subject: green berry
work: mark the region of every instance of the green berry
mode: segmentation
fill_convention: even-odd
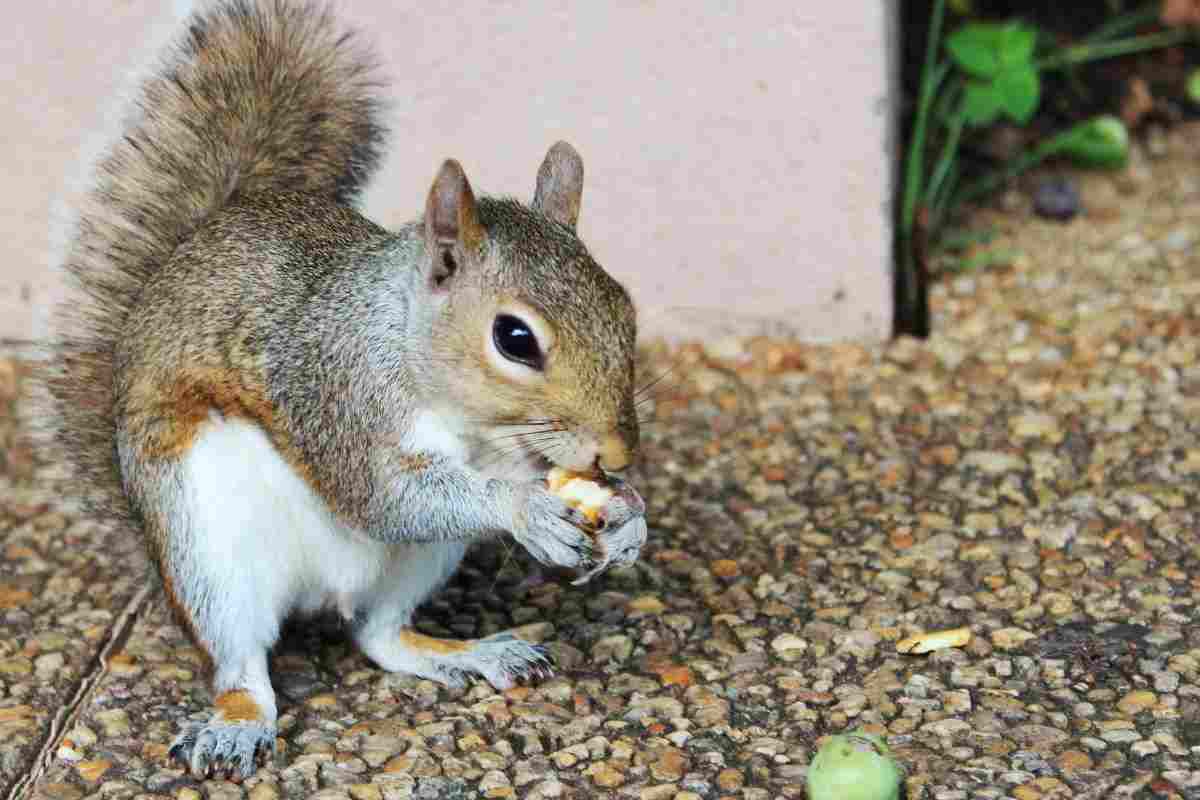
[[[1186,94],[1189,100],[1194,104],[1200,105],[1200,67],[1192,71],[1187,78],[1186,87]]]
[[[876,735],[855,731],[848,735],[834,736],[819,750],[813,759],[807,774],[807,788],[809,800],[898,800],[904,773],[891,756],[891,752],[882,738]]]

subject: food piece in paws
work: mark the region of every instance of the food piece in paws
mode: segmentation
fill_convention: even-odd
[[[590,528],[597,529],[604,527],[603,511],[616,492],[613,487],[597,480],[595,476],[554,467],[547,476],[549,491],[583,514]]]

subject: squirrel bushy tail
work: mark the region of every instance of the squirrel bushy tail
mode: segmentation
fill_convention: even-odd
[[[379,161],[383,129],[374,60],[351,36],[337,27],[322,4],[284,0],[222,0],[207,5],[189,20],[186,31],[139,89],[132,116],[125,121],[120,139],[95,168],[90,190],[81,204],[64,259],[68,297],[56,312],[54,343],[43,367],[52,420],[49,443],[74,467],[72,479],[113,517],[128,515],[115,462],[113,403],[115,341],[143,288],[198,227],[237,196],[275,190],[300,191],[351,203]]]

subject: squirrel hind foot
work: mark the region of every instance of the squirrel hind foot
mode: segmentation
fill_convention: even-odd
[[[544,647],[525,641],[508,632],[501,632],[477,641],[466,654],[483,666],[475,670],[499,691],[510,688],[521,680],[541,680],[553,676],[553,664],[549,653]]]
[[[175,738],[168,751],[168,755],[183,765],[194,778],[203,780],[215,775],[223,775],[233,782],[239,783],[253,775],[262,764],[276,754],[276,727],[273,723],[223,720],[218,715],[208,722],[189,725]]]
[[[520,681],[545,679],[553,674],[551,658],[546,649],[507,632],[502,632],[481,639],[461,641],[437,639],[406,629],[396,635],[373,637],[359,643],[365,653],[388,671],[417,675],[453,688],[465,687],[469,676],[480,676],[500,691],[513,687]]]

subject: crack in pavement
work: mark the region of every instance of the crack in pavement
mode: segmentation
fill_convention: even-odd
[[[26,789],[34,785],[49,766],[66,732],[71,729],[80,715],[87,706],[95,689],[108,672],[108,659],[114,652],[118,651],[128,638],[149,597],[154,593],[155,585],[149,584],[140,589],[129,601],[115,621],[105,642],[99,649],[84,672],[70,700],[58,709],[50,724],[45,741],[33,759],[29,768],[23,775],[18,776],[5,795],[6,800],[18,800]]]

